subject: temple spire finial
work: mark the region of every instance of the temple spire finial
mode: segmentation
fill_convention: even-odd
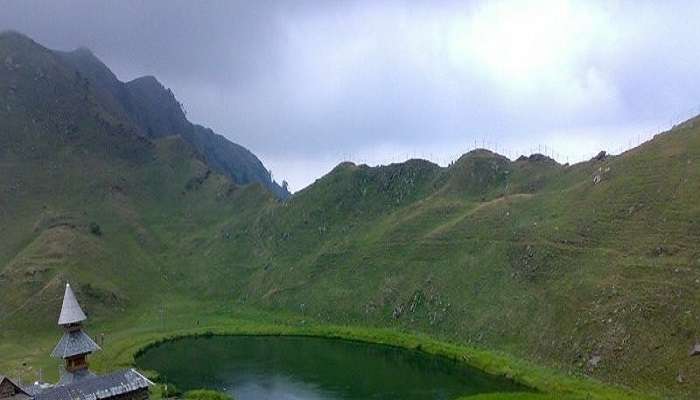
[[[58,324],[64,326],[81,322],[87,319],[87,318],[79,304],[72,289],[71,288],[69,283],[66,283],[66,285],[61,312],[59,317]]]

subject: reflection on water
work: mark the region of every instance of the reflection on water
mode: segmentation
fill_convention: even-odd
[[[222,336],[180,339],[151,349],[137,359],[139,368],[157,370],[163,379],[183,390],[206,388],[220,390],[234,395],[237,400],[354,400],[365,399],[446,400],[470,394],[524,390],[512,382],[485,374],[453,361],[413,351],[385,346],[319,338],[259,336]]]
[[[303,400],[310,400],[343,399],[331,392],[323,389],[320,385],[297,380],[292,377],[279,374],[270,375],[260,374],[244,374],[232,379],[226,383],[222,390],[235,396],[235,398],[243,400],[248,399]]]

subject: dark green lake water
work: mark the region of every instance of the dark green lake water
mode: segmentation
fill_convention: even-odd
[[[322,338],[262,336],[216,336],[181,339],[169,342],[149,350],[135,360],[139,368],[158,371],[163,381],[174,384],[182,391],[203,388],[219,390],[233,395],[238,400],[357,400],[361,399],[446,400],[469,394],[518,391],[524,389],[507,380],[488,375],[457,362],[414,351],[385,346]]]

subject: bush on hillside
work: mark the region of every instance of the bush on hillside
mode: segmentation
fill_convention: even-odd
[[[100,226],[95,222],[90,222],[89,226],[90,232],[96,236],[101,236],[102,234]]]

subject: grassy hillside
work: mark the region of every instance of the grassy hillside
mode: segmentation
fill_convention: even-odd
[[[368,170],[337,171],[320,183],[337,180],[335,188],[313,187],[268,218],[266,242],[270,257],[253,276],[249,293],[267,305],[293,309],[304,303],[304,311],[322,318],[417,329],[455,340],[499,349],[637,387],[697,392],[698,361],[687,356],[699,329],[696,313],[699,257],[695,247],[698,237],[698,162],[700,134],[692,122],[621,156],[567,167],[532,161],[507,162],[501,157],[482,152],[467,155],[435,178],[432,194],[425,194],[425,184],[402,185],[410,195],[394,194],[395,203],[375,194],[387,186],[367,178]],[[369,200],[348,188],[367,189]],[[382,170],[392,177],[391,166],[373,172],[380,177]],[[412,196],[416,199],[401,206],[402,199]],[[352,204],[352,212],[341,211],[346,204]],[[382,205],[382,213],[371,212]]]
[[[163,259],[181,235],[187,235],[199,224],[217,220],[222,215],[240,215],[248,201],[260,202],[273,201],[266,191],[258,186],[240,188],[224,177],[212,172],[192,146],[176,135],[152,141],[139,135],[135,127],[100,100],[100,94],[61,62],[56,55],[19,35],[0,35],[0,57],[6,62],[0,70],[0,101],[1,106],[0,155],[0,225],[4,226],[0,255],[0,319],[14,319],[19,329],[51,326],[54,310],[45,308],[60,297],[64,281],[69,277],[84,283],[84,289],[98,309],[117,311],[143,297],[156,295],[166,287],[174,270],[163,266]]]
[[[96,327],[124,340],[130,330],[148,336],[158,326],[183,329],[201,318],[222,318],[227,315],[297,324],[346,325],[411,332],[458,344],[499,351],[572,374],[584,374],[654,393],[689,398],[700,396],[700,360],[687,356],[700,330],[700,255],[697,249],[700,229],[700,125],[691,120],[622,155],[566,166],[537,155],[513,161],[485,150],[470,152],[445,169],[422,159],[375,168],[345,162],[286,202],[279,202],[258,185],[239,187],[207,165],[195,146],[177,137],[144,138],[129,112],[106,100],[99,86],[86,83],[59,55],[18,36],[0,35],[0,149],[0,319],[0,350],[9,355],[0,365],[8,368],[22,361],[51,366],[46,355],[57,336],[55,324],[63,282],[70,279]]]

